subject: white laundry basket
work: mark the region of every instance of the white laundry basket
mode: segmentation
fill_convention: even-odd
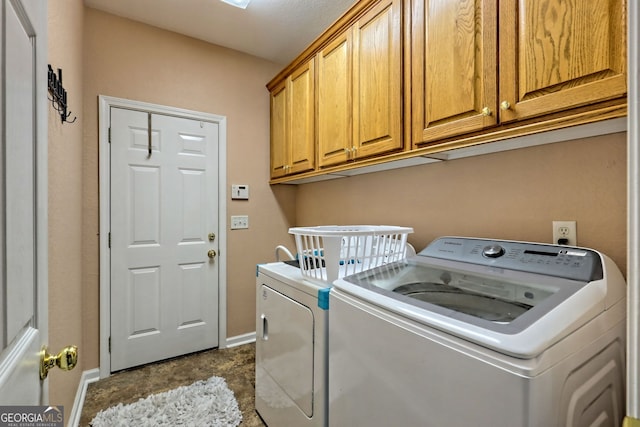
[[[406,258],[407,235],[413,232],[413,228],[394,226],[353,225],[351,226],[323,226],[290,228],[289,233],[295,236],[298,257],[302,274],[312,280],[331,284],[334,280],[384,264],[400,260]]]

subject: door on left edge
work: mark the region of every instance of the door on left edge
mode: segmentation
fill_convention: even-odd
[[[46,382],[40,379],[40,350],[47,337],[47,236],[46,149],[47,139],[46,48],[46,20],[47,6],[45,0],[3,0],[0,7],[1,58],[0,133],[2,139],[0,153],[0,285],[2,289],[0,293],[0,405],[42,405],[47,403]]]

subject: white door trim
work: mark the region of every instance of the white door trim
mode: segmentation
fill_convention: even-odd
[[[627,302],[628,306],[627,321],[627,393],[626,400],[627,406],[625,422],[631,425],[640,420],[640,383],[638,379],[640,374],[640,308],[640,221],[638,217],[640,213],[640,203],[638,178],[640,177],[640,150],[638,146],[640,139],[640,127],[637,119],[640,112],[640,68],[637,63],[640,58],[640,49],[636,43],[640,38],[640,6],[633,1],[627,5],[628,11],[627,33],[628,47],[628,111],[627,118],[628,122],[627,147],[628,176],[627,181],[628,202],[627,221],[627,271],[628,291]]]
[[[219,140],[218,188],[219,200],[219,263],[219,348],[227,347],[226,326],[227,313],[226,308],[226,277],[227,251],[226,220],[227,216],[226,187],[226,117],[212,114],[136,101],[100,95],[99,100],[99,182],[100,200],[99,220],[100,276],[100,378],[107,378],[111,372],[110,358],[108,345],[110,333],[111,316],[110,297],[110,254],[108,236],[110,229],[110,165],[109,134],[110,112],[111,107],[143,111],[148,112],[197,120],[203,120],[217,123],[220,131]]]

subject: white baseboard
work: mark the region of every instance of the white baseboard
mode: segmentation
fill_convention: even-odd
[[[252,332],[244,334],[233,337],[227,338],[224,347],[221,346],[220,348],[229,348],[255,342],[256,338],[256,332]]]
[[[78,427],[86,395],[88,385],[99,380],[100,376],[99,369],[97,368],[83,372],[74,401],[73,407],[68,420],[67,427]]]

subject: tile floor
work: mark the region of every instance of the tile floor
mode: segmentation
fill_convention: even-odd
[[[236,397],[243,416],[242,427],[261,427],[265,425],[255,411],[254,401],[255,369],[255,343],[221,350],[215,349],[151,364],[116,373],[108,378],[92,383],[88,387],[80,421],[80,427],[87,427],[98,412],[119,403],[132,403],[151,394],[157,393],[205,379],[214,375],[223,377]]]

